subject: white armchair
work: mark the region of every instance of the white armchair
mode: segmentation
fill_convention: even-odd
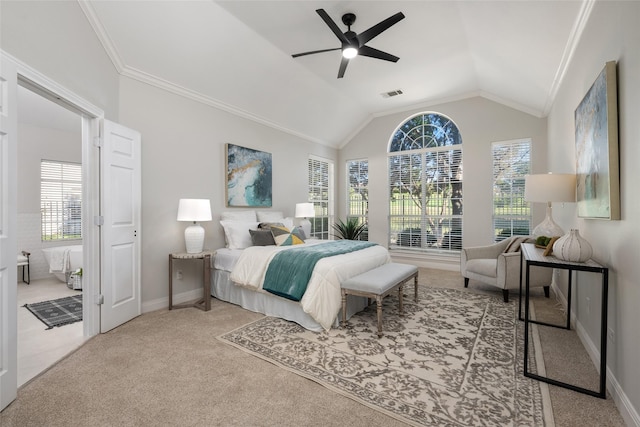
[[[464,278],[464,286],[468,287],[470,278],[502,289],[504,302],[508,302],[509,289],[519,289],[520,283],[520,270],[521,256],[516,239],[522,240],[522,236],[514,236],[500,242],[486,246],[463,248],[461,252],[461,273]],[[530,269],[530,287],[543,287],[545,296],[549,298],[549,289],[552,279],[552,269],[533,265]],[[533,242],[533,238],[526,241]]]

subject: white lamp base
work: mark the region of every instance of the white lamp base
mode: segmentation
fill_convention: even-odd
[[[196,223],[190,226],[185,229],[185,235],[186,253],[199,253],[203,251],[204,245],[205,229],[200,225]]]
[[[311,221],[305,218],[299,221],[301,227],[305,234],[306,238],[310,238],[311,236]]]
[[[538,225],[533,229],[532,234],[533,237],[545,236],[550,237],[558,236],[562,236],[565,234],[561,227],[553,221],[551,203],[548,203],[546,212],[546,216],[542,223]]]

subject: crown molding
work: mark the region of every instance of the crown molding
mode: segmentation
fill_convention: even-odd
[[[566,45],[558,68],[555,75],[547,97],[547,101],[543,110],[544,117],[548,115],[555,101],[556,96],[563,81],[577,47],[595,4],[597,0],[585,0],[582,4],[577,18],[572,29]]]
[[[102,24],[90,2],[85,0],[77,0],[80,7],[103,47],[118,73],[122,73],[125,67],[123,60],[116,47],[105,28]]]

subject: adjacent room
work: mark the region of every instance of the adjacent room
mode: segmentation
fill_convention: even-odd
[[[640,1],[534,1],[139,1],[0,1],[2,189],[1,295],[0,420],[7,425],[430,425],[640,426],[640,353],[636,323],[640,199],[634,189],[640,132],[633,119],[640,114]],[[57,308],[69,297],[76,299],[50,319],[76,311],[80,317],[54,325],[38,319],[28,305],[45,302]]]

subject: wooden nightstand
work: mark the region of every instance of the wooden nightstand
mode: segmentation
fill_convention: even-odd
[[[212,251],[205,251],[198,253],[173,253],[169,254],[169,310],[181,308],[195,307],[205,311],[209,311],[211,307],[210,276],[211,261]],[[203,260],[203,298],[193,303],[188,303],[173,305],[173,261],[177,259],[184,260],[194,260],[199,259]]]

